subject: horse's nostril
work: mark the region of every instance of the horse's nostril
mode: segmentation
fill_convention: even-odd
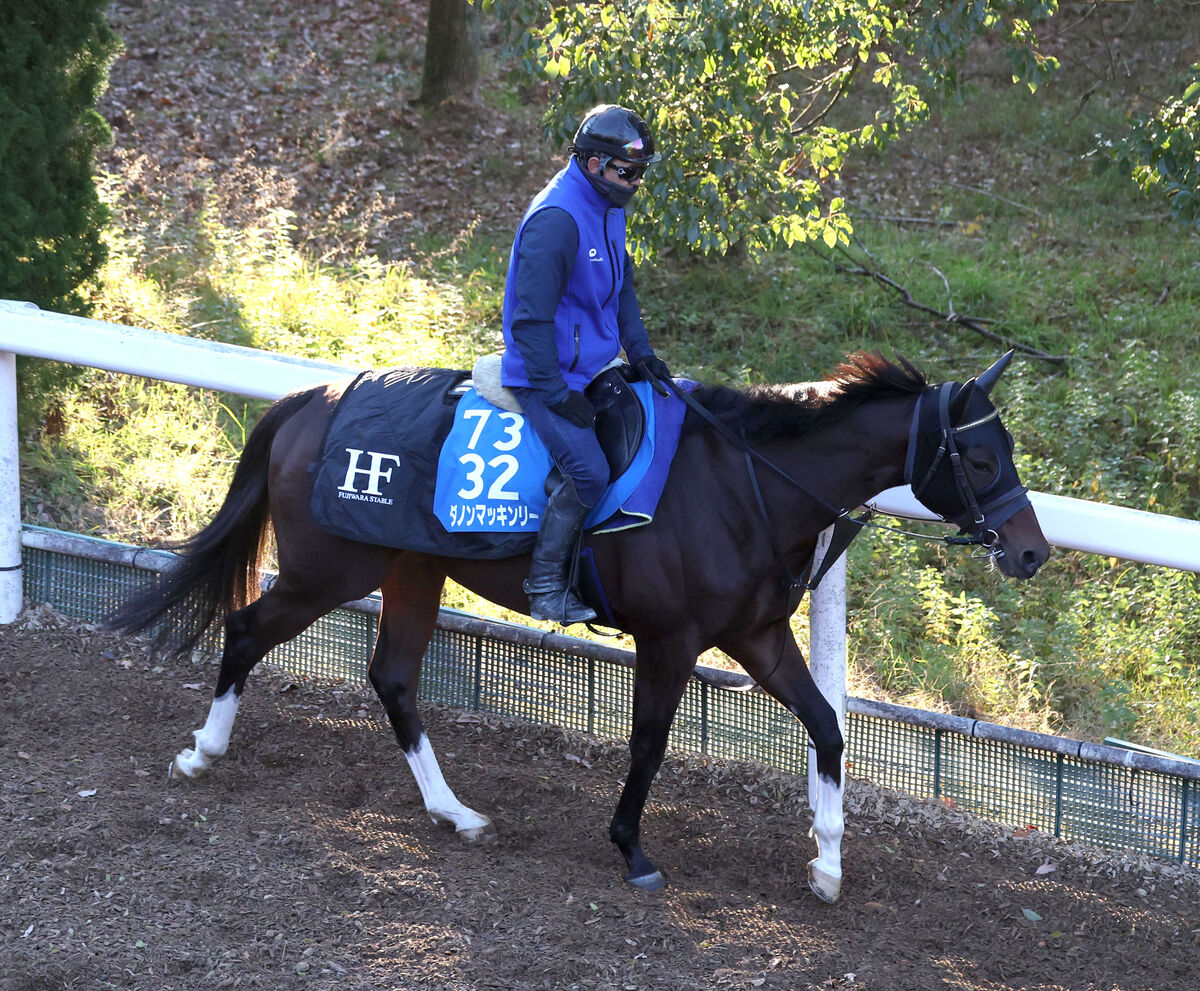
[[[1037,571],[1047,558],[1047,555],[1032,549],[1028,549],[1022,552],[1020,559],[1026,574],[1031,576]]]

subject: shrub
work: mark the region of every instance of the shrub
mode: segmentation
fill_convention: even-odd
[[[109,127],[94,107],[106,84],[108,67],[120,44],[104,20],[105,0],[7,0],[0,10],[0,159],[0,297],[29,300],[44,308],[81,314],[89,308],[78,288],[95,274],[106,256],[100,233],[109,217],[92,180],[93,152],[110,139]]]

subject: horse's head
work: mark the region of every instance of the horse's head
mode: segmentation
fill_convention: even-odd
[[[1013,461],[1013,441],[990,398],[990,392],[1012,357],[1011,350],[981,375],[962,384],[952,382],[930,387],[918,399],[910,431],[905,478],[921,503],[988,548],[995,563],[1009,577],[1025,579],[1033,576],[1051,552]]]

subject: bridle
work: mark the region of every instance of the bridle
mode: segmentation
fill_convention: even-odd
[[[1014,469],[1006,468],[982,494],[1000,490],[981,504],[978,493],[969,483],[959,447],[960,437],[965,447],[980,444],[993,448],[1007,444],[1007,435],[1000,424],[998,411],[972,381],[965,385],[949,382],[925,390],[918,399],[911,424],[904,478],[919,501],[970,536],[958,543],[975,543],[992,550],[998,539],[998,529],[1019,510],[1030,504],[1026,487],[1021,484]],[[965,389],[971,393],[965,397],[964,412],[975,406],[975,416],[962,423],[953,425],[951,414],[952,401]],[[936,394],[936,425],[932,424],[933,410],[926,404],[934,400]],[[936,447],[929,442],[936,436]]]
[[[971,446],[970,434],[978,434],[978,442],[1007,445],[1007,436],[999,421],[998,412],[973,380],[965,385],[951,382],[929,387],[919,396],[912,417],[904,477],[923,504],[943,520],[958,525],[963,536],[937,536],[915,533],[871,520],[879,510],[870,506],[856,518],[848,509],[832,505],[749,445],[746,439],[717,418],[670,378],[662,380],[687,407],[744,454],[755,500],[769,532],[770,519],[757,477],[756,464],[767,468],[833,515],[833,532],[829,546],[816,570],[809,568],[805,576],[795,577],[777,547],[772,548],[786,575],[785,586],[801,595],[816,588],[825,574],[865,526],[955,545],[977,545],[987,549],[992,557],[1002,553],[997,545],[999,527],[1029,502],[1026,488],[1021,485],[1014,469],[1004,471],[983,494],[1010,480],[1016,482],[982,504],[969,482],[959,448],[959,438]],[[965,398],[967,406],[987,405],[967,423],[951,423],[952,401],[966,388],[973,393]],[[936,408],[927,405],[936,394]]]

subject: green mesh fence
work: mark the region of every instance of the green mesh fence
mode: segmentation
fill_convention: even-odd
[[[87,620],[97,620],[112,611],[135,589],[146,581],[146,573],[131,567],[57,553],[27,549],[23,550],[23,592],[28,601],[48,604],[67,615]]]
[[[1074,757],[1033,746],[1024,746],[851,711],[847,720],[847,764],[851,776],[922,797],[932,797],[982,817],[1114,849],[1130,849],[1200,867],[1200,782],[1189,777]],[[514,642],[511,638],[438,628],[427,650],[421,681],[422,697],[457,707],[506,715],[612,738],[627,737],[632,703],[632,670],[626,666],[568,652]],[[731,759],[756,761],[792,773],[806,772],[807,746],[802,727],[779,705],[761,693],[733,691],[692,680],[684,697],[669,740],[673,747]],[[95,621],[109,612],[150,576],[134,566],[57,551],[25,548],[24,589],[27,600],[48,604],[69,616]],[[374,613],[340,608],[270,654],[268,660],[298,674],[365,683],[376,621]]]

